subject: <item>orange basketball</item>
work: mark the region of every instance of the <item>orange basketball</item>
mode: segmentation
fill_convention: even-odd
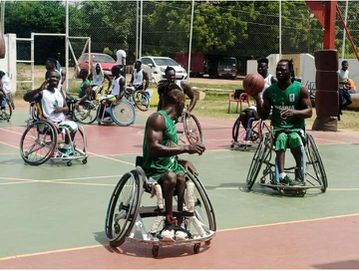
[[[265,85],[264,79],[260,74],[256,73],[250,73],[252,74],[247,74],[243,81],[243,87],[245,92],[250,95],[254,95],[260,93],[263,89]]]

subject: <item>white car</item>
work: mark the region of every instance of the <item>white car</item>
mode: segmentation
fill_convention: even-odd
[[[172,59],[168,57],[152,56],[144,56],[146,57],[141,57],[140,60],[142,63],[142,67],[149,77],[154,83],[158,83],[161,80],[165,79],[165,69],[169,66],[174,68],[176,72],[176,79],[179,80],[184,80],[187,78],[187,74],[186,70],[175,61]]]

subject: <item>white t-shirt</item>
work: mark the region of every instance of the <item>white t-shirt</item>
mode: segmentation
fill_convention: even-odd
[[[120,49],[116,52],[117,61],[116,59],[116,65],[124,65],[125,67],[126,63],[126,52],[124,50]]]
[[[10,84],[10,80],[9,76],[5,73],[5,76],[4,74],[1,80],[2,88],[3,89],[5,94],[9,94],[11,89]]]
[[[133,80],[132,84],[136,86],[144,84],[143,83],[143,77],[144,79],[143,73],[143,69],[141,69],[141,70],[137,72],[136,68],[135,70],[134,68],[133,75]]]
[[[57,123],[61,122],[65,120],[65,114],[62,112],[55,112],[55,105],[61,107],[65,106],[64,105],[64,99],[60,91],[56,88],[54,90],[56,91],[52,92],[46,89],[42,91],[42,97],[41,102],[44,116],[50,120],[56,123]]]
[[[340,69],[338,72],[339,80],[339,82],[347,82],[349,78],[349,71],[348,69],[344,71],[345,70]]]
[[[120,94],[120,80],[124,77],[122,76],[117,77],[119,78],[114,78],[112,81],[111,87],[112,87],[111,95],[115,95],[116,96]]]

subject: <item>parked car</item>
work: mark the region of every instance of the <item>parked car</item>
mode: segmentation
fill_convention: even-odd
[[[235,79],[237,76],[237,61],[235,57],[221,57],[218,62],[217,73],[219,77],[229,77],[233,79]]]
[[[152,56],[146,56],[140,58],[144,70],[148,75],[150,79],[154,81],[154,83],[156,83],[161,80],[165,78],[165,69],[169,66],[174,68],[176,72],[176,79],[179,80],[183,80],[187,78],[187,74],[186,70],[175,61],[172,59],[168,57]]]
[[[79,71],[82,69],[88,69],[90,64],[90,73],[92,69],[97,63],[101,64],[104,73],[110,75],[112,67],[116,64],[116,61],[109,55],[101,53],[92,53],[90,54],[91,58],[89,60],[89,54],[87,53],[83,53],[78,60],[78,64],[76,67],[76,77],[78,77]]]

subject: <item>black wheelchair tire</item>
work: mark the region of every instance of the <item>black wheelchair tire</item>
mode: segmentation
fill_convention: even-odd
[[[323,163],[316,144],[313,138],[310,134],[307,134],[308,154],[313,164],[313,168],[315,172],[317,178],[320,183],[321,187],[321,193],[325,193],[328,186],[327,176],[326,175]]]
[[[117,247],[121,245],[125,242],[126,238],[130,233],[136,221],[137,216],[140,203],[141,188],[140,185],[141,185],[136,170],[132,170],[134,171],[129,172],[122,176],[122,177],[117,184],[111,196],[107,211],[105,223],[105,231],[106,235],[109,240],[110,246]],[[130,179],[134,180],[130,185],[134,192],[132,193],[131,198],[129,198],[126,206],[122,206],[122,201],[120,204],[121,211],[125,211],[125,215],[124,219],[123,226],[118,233],[113,234],[115,225],[113,225],[115,217],[116,207],[118,201],[120,197],[124,190],[124,188]]]
[[[53,154],[57,144],[57,131],[56,127],[55,127],[48,122],[40,120],[32,123],[28,125],[20,140],[20,153],[23,160],[28,164],[37,166],[42,164],[49,160],[50,158]],[[37,160],[30,160],[27,153],[25,153],[24,146],[25,141],[26,137],[31,130],[35,128],[39,135],[39,128],[41,125],[47,128],[43,128],[41,129],[48,131],[52,140],[50,147],[45,155],[41,158]]]
[[[249,192],[252,188],[257,178],[265,158],[270,152],[272,147],[272,143],[271,134],[267,133],[263,138],[258,145],[254,155],[251,162],[249,170],[247,175],[246,182],[247,188]],[[269,147],[267,141],[270,140],[270,142]]]
[[[95,121],[97,117],[98,105],[97,106],[94,102],[88,101],[84,101],[78,106],[81,107],[85,110],[87,110],[87,117],[84,119],[79,116],[80,112],[74,107],[73,117],[75,121],[79,122],[83,124],[91,124]]]
[[[192,114],[188,112],[187,111],[184,115],[183,122],[183,127],[185,135],[190,145],[191,144],[203,143],[203,135],[201,126],[199,121],[197,117]],[[191,123],[194,125],[198,132],[198,137],[196,138],[195,139],[192,135],[192,127]]]

